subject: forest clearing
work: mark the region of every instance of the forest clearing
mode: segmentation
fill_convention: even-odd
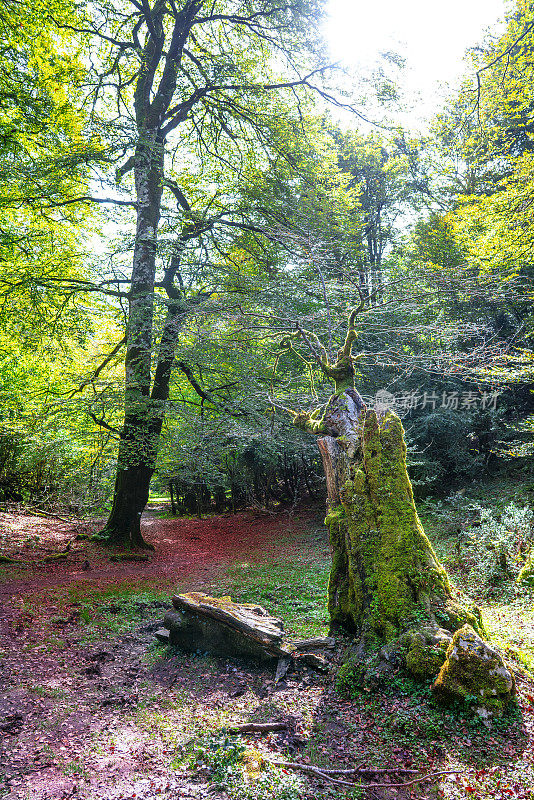
[[[0,800],[173,800],[180,797],[244,800],[534,798],[534,91],[534,3],[530,0],[450,0],[445,10],[422,0],[283,0],[0,0]]]
[[[306,797],[531,798],[534,781],[534,682],[529,676],[534,660],[534,606],[505,585],[490,597],[479,575],[469,588],[517,671],[517,708],[490,732],[465,711],[444,713],[433,701],[428,683],[419,684],[399,675],[385,694],[350,696],[332,690],[333,663],[327,675],[308,670],[274,684],[275,668],[200,654],[187,654],[153,639],[174,590],[200,590],[260,603],[284,619],[292,637],[325,636],[329,623],[324,600],[331,556],[321,509],[307,508],[274,514],[249,513],[181,520],[166,517],[161,502],[151,505],[145,531],[156,550],[148,562],[110,562],[109,551],[82,540],[69,552],[67,560],[44,565],[43,554],[60,553],[86,523],[71,524],[38,517],[3,514],[2,523],[13,525],[12,557],[28,562],[23,566],[2,568],[1,603],[2,697],[0,709],[6,798],[124,798],[227,797],[223,790],[213,795],[213,779],[205,764],[195,762],[195,748],[246,722],[286,722],[287,729],[265,735],[242,734],[243,747],[273,759],[341,769],[358,764],[370,771],[361,776],[362,789],[332,786],[300,773],[297,789]],[[461,585],[468,580],[469,565],[456,557],[457,533],[449,528],[435,544],[452,577]],[[516,481],[504,480],[478,488],[487,503],[520,502]],[[364,789],[366,783],[403,783],[420,775],[450,773],[403,788]],[[295,791],[285,771],[271,777],[279,797],[292,797]],[[439,524],[439,519],[430,512],[424,522]]]

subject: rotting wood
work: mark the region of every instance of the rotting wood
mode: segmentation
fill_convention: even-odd
[[[211,597],[199,591],[173,597],[172,601],[175,611],[166,613],[163,625],[170,630],[170,642],[186,650],[192,651],[210,652],[216,655],[244,657],[262,661],[278,658],[291,658],[291,650],[283,644],[284,633],[282,621],[269,615],[265,609],[258,605],[233,603],[230,597]]]
[[[301,653],[295,653],[294,657],[295,663],[303,663],[315,671],[324,673],[329,671],[330,665],[326,659],[316,653],[306,652]]]
[[[214,598],[202,593],[194,592],[173,597],[172,602],[175,609],[210,618],[244,634],[260,644],[268,651],[275,655],[286,657],[290,655],[290,651],[282,646],[284,633],[282,621],[270,616],[265,609],[258,605],[233,603],[229,597]]]

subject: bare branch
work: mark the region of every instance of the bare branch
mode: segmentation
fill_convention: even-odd
[[[94,382],[105,368],[119,351],[126,342],[126,337],[123,337],[121,340],[103,360],[90,377],[84,380],[77,389],[76,389],[68,396],[72,397],[76,394],[82,392],[85,387]]]
[[[114,427],[108,424],[105,420],[97,418],[93,412],[86,410],[86,412],[88,415],[96,424],[112,433],[120,438],[122,437],[121,431]]]

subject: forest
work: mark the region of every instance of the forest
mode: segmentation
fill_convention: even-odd
[[[508,0],[502,19],[465,52],[462,79],[450,84],[424,126],[415,124],[418,103],[405,92],[406,57],[388,49],[357,70],[332,57],[324,37],[325,0],[0,0],[0,778],[0,800],[143,800],[214,797],[223,800],[437,800],[534,798],[534,23],[532,0]]]

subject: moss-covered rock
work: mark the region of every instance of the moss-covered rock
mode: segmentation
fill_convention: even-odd
[[[357,640],[347,653],[343,664],[338,674],[337,687],[348,692],[359,689],[385,689],[390,683],[392,677],[406,673],[417,680],[428,680],[436,677],[446,658],[446,651],[452,640],[450,632],[434,626],[427,626],[422,628],[407,631],[400,636],[377,649],[376,642]]]
[[[405,656],[406,670],[414,677],[421,680],[425,680],[436,676],[445,662],[447,649],[450,644],[452,638],[449,632],[442,629],[424,628],[409,635],[409,644]]]
[[[445,703],[459,700],[469,703],[485,722],[496,716],[501,716],[515,691],[515,683],[513,674],[508,668],[500,655],[481,639],[470,625],[465,625],[455,633],[446,653],[446,659],[432,688],[436,698]]]

